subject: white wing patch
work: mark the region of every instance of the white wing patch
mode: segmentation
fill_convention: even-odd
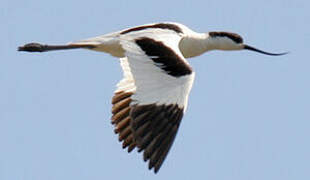
[[[135,43],[135,39],[146,36],[160,41],[175,51],[175,53],[179,55],[186,64],[188,64],[179,50],[178,44],[180,37],[174,33],[169,32],[153,34],[146,31],[144,35],[139,34],[139,37],[134,35],[122,38],[122,46],[125,51],[126,58],[121,58],[121,63],[124,73],[124,78],[118,85],[117,91],[125,90],[126,91],[135,92],[132,97],[132,104],[137,104],[141,105],[154,103],[161,105],[177,104],[181,108],[186,109],[188,98],[194,79],[194,73],[179,77],[174,77],[166,73],[159,67],[155,65],[151,58],[147,56],[143,50]]]
[[[123,72],[123,79],[117,84],[117,88],[115,92],[115,93],[120,92],[135,92],[136,90],[135,82],[132,75],[129,65],[127,57],[123,58],[120,58],[120,62]]]

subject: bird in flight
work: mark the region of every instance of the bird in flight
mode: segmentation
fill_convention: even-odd
[[[216,32],[198,33],[179,23],[166,22],[162,23],[147,24],[96,37],[70,43],[63,45],[44,45],[37,43],[30,43],[18,48],[18,51],[39,52],[58,50],[76,49],[81,48],[108,53],[116,57],[120,58],[120,62],[123,72],[123,79],[117,84],[117,88],[112,99],[112,123],[115,127],[114,131],[119,135],[119,141],[122,141],[122,146],[130,152],[137,147],[138,152],[143,152],[143,157],[144,161],[148,161],[149,169],[153,168],[155,173],[157,173],[164,161],[173,143],[188,103],[188,97],[194,80],[195,74],[192,68],[187,61],[186,58],[196,57],[207,51],[214,50],[249,50],[268,55],[276,56],[287,54],[285,53],[271,53],[263,51],[243,43],[242,37],[237,34],[228,32]]]

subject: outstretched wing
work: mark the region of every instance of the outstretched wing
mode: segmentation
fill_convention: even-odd
[[[124,73],[124,78],[118,83],[118,87],[112,100],[113,107],[112,110],[112,122],[115,126],[115,132],[119,134],[119,140],[123,142],[123,148],[128,147],[129,153],[137,146],[139,152],[143,151],[144,160],[149,162],[149,169],[154,168],[155,173],[159,170],[174,140],[184,112],[187,105],[188,96],[192,86],[194,78],[194,73],[180,52],[178,45],[181,38],[178,34],[172,31],[159,29],[155,34],[154,30],[143,33],[133,33],[122,37],[121,43],[127,57],[119,59]]]

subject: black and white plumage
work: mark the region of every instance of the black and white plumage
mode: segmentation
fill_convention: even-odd
[[[140,151],[144,150],[144,161],[149,160],[149,168],[154,167],[157,173],[172,144],[181,121],[182,116],[187,104],[188,97],[194,78],[194,73],[186,61],[177,47],[180,36],[167,32],[171,41],[167,42],[164,41],[166,34],[161,34],[157,35],[155,40],[145,34],[141,37],[129,37],[128,40],[121,42],[125,52],[125,57],[120,59],[124,74],[124,78],[119,84],[112,101],[113,105],[113,114],[112,121],[116,126],[116,132],[119,133],[120,140],[124,140],[123,147],[129,146],[129,153],[136,144]],[[125,95],[125,99],[118,98]]]
[[[194,80],[195,74],[185,58],[195,57],[207,51],[216,49],[223,50],[239,50],[246,49],[270,55],[281,55],[286,53],[275,54],[262,51],[247,45],[243,44],[243,39],[237,34],[225,32],[219,32],[197,33],[182,24],[176,23],[157,23],[139,26],[121,31],[63,45],[43,45],[36,43],[32,43],[19,47],[19,51],[40,52],[54,50],[84,48],[108,53],[116,57],[120,57],[120,62],[123,72],[123,79],[117,84],[117,88],[112,99],[112,123],[115,127],[115,131],[119,136],[119,140],[123,142],[123,148],[127,148],[130,153],[136,146],[139,152],[143,152],[143,157],[145,161],[149,161],[149,169],[154,168],[155,173],[159,170],[171,147],[176,135],[188,103],[188,97]]]

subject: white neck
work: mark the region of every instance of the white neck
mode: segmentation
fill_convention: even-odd
[[[182,39],[179,44],[179,47],[184,57],[187,58],[198,56],[207,51],[211,49],[208,48],[208,43],[209,35],[206,33],[196,33],[189,36],[187,36]]]
[[[205,52],[212,50],[238,50],[242,49],[242,46],[235,43],[230,39],[226,37],[219,38],[215,38],[211,37],[208,33],[196,33],[189,36],[187,36],[182,39],[179,45],[179,47],[184,57],[187,58],[198,56],[204,53]]]

